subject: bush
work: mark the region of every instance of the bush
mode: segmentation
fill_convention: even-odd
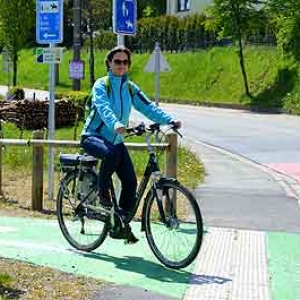
[[[116,36],[113,32],[109,31],[100,31],[99,34],[95,35],[94,40],[94,44],[96,49],[102,49],[109,50],[116,46],[117,43]],[[89,39],[87,38],[85,42],[85,46],[89,47]]]
[[[74,102],[76,108],[78,112],[79,119],[83,119],[85,110],[85,106],[89,93],[85,92],[77,91],[67,91],[65,92],[59,92],[55,93],[55,99],[65,99]]]
[[[16,100],[21,100],[25,99],[25,90],[24,92],[23,88],[19,87],[13,87],[9,89],[9,94],[11,99]]]

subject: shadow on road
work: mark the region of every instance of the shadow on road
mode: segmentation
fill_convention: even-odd
[[[153,262],[145,259],[141,257],[131,256],[126,256],[121,258],[112,256],[106,254],[92,253],[79,253],[85,257],[96,259],[100,259],[109,262],[114,263],[117,268],[135,273],[139,273],[144,275],[149,278],[157,280],[161,282],[188,283],[196,285],[209,284],[224,284],[232,279],[224,278],[219,276],[201,275],[194,274],[185,270],[173,270],[165,267],[158,263]]]

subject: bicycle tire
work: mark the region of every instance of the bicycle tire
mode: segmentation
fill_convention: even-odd
[[[78,180],[79,170],[74,170],[68,172],[61,182],[57,199],[57,215],[60,228],[67,241],[75,248],[79,250],[89,252],[99,247],[104,241],[107,235],[109,226],[107,222],[103,221],[105,216],[101,219],[98,214],[86,205],[92,199],[87,199],[82,207],[76,215],[75,210],[80,202],[78,198]],[[88,192],[95,188],[93,185],[97,183],[97,174],[91,170],[85,170],[82,176],[82,182],[90,184]]]
[[[203,222],[200,210],[197,201],[189,190],[177,181],[170,179],[165,179],[159,186],[163,199],[159,202],[155,190],[151,188],[146,198],[146,217],[145,228],[147,241],[152,251],[158,260],[167,267],[174,269],[178,269],[186,267],[191,264],[199,253],[203,237]],[[169,222],[164,223],[161,216],[162,214],[159,209],[159,203],[163,203],[161,207],[164,214]],[[181,254],[180,250],[187,250],[187,254]],[[171,196],[176,194],[176,198]],[[173,248],[171,244],[173,242]]]

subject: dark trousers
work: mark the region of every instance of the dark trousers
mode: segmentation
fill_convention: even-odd
[[[107,141],[98,137],[92,136],[88,137],[82,137],[81,146],[90,155],[102,159],[98,178],[99,194],[107,194],[110,187],[110,179],[115,171],[121,182],[121,191],[119,205],[122,209],[129,213],[133,211],[136,203],[136,198],[137,180],[134,168],[126,146],[122,143],[114,145]]]

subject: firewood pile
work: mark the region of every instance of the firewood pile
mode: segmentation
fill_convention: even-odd
[[[32,130],[47,128],[48,120],[48,101],[26,100],[12,101],[0,101],[0,116],[1,120],[2,120],[14,123],[18,128]],[[68,100],[55,100],[55,128],[59,128],[69,126],[73,126],[75,122],[77,110],[73,102]]]

